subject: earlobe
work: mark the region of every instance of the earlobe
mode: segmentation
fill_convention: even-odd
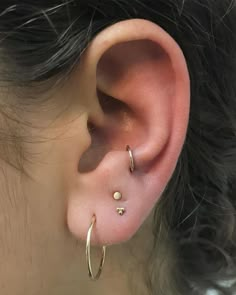
[[[103,123],[91,134],[94,145],[88,152],[87,157],[80,159],[79,171],[68,192],[68,201],[67,220],[70,231],[78,238],[86,240],[87,231],[93,215],[97,215],[92,242],[100,244],[110,244],[122,242],[132,237],[146,218],[161,195],[173,172],[184,142],[188,123],[190,95],[190,85],[187,67],[183,54],[174,40],[157,25],[145,20],[130,20],[115,24],[98,35],[84,54],[80,69],[84,75],[83,91],[89,98],[97,88],[97,98],[104,113]],[[101,155],[95,146],[104,146],[105,152]],[[88,154],[98,164],[89,165]]]

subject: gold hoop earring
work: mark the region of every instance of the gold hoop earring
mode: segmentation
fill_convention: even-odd
[[[127,145],[126,150],[128,151],[130,159],[130,169],[131,173],[133,173],[135,169],[134,158],[133,153],[129,145]]]
[[[94,280],[98,280],[102,272],[105,260],[106,250],[106,246],[103,246],[102,249],[102,256],[98,272],[97,272],[96,276],[93,275],[91,259],[91,238],[93,227],[96,221],[96,219],[95,214],[92,219],[92,221],[87,234],[86,251],[86,258],[88,269],[88,274],[91,280],[96,281]]]

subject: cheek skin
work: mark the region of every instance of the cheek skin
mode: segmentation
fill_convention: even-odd
[[[18,257],[25,257],[23,269],[25,273],[30,271],[30,278],[28,278],[27,287],[39,277],[49,286],[55,282],[62,284],[68,285],[68,281],[78,282],[77,274],[71,272],[72,269],[80,266],[81,260],[84,256],[84,245],[78,248],[78,244],[69,232],[66,222],[66,218],[68,191],[70,187],[76,180],[78,176],[78,162],[80,157],[91,143],[91,139],[87,129],[87,114],[85,113],[69,124],[60,122],[60,126],[64,126],[64,128],[45,129],[40,135],[40,138],[45,138],[44,143],[30,144],[26,147],[35,157],[29,162],[27,162],[26,169],[31,178],[22,176],[20,190],[23,196],[21,206],[25,208],[24,220],[18,222],[22,225],[22,236],[28,237],[27,240],[22,241],[22,247],[18,244],[16,253]],[[17,269],[17,264],[13,268]],[[23,266],[22,262],[18,264]],[[30,291],[27,293],[34,293]]]

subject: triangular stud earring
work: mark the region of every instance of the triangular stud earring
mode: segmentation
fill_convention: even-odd
[[[117,208],[117,211],[120,216],[123,216],[126,211],[125,208]]]

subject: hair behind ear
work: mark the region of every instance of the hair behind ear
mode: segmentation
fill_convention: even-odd
[[[219,283],[225,280],[235,279],[236,229],[235,207],[236,153],[236,113],[236,102],[235,97],[236,89],[234,80],[236,67],[234,62],[236,45],[235,32],[236,13],[235,8],[230,1],[215,1],[213,6],[208,0],[204,2],[204,9],[199,1],[186,3],[181,15],[181,35],[177,31],[173,33],[184,51],[191,77],[191,109],[189,126],[186,141],[179,159],[174,173],[156,209],[154,230],[157,234],[162,228],[166,229],[166,243],[174,245],[173,251],[177,256],[176,273],[178,269],[180,274],[176,276],[178,282],[182,281],[183,290],[179,294],[203,294],[207,288],[213,288],[226,294],[231,294],[235,288],[233,284],[231,288],[224,287]],[[158,243],[154,251],[158,252]],[[155,279],[158,280],[156,271]],[[192,29],[192,35],[188,29]]]

